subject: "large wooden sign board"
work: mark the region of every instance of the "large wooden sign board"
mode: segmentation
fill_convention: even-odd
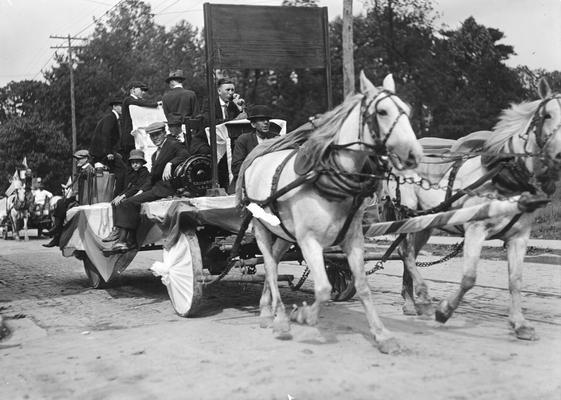
[[[327,7],[302,7],[255,6],[204,3],[207,78],[210,107],[210,137],[213,161],[213,188],[217,187],[215,112],[216,92],[214,78],[215,69],[269,69],[294,68],[325,69],[326,107],[332,108],[331,74],[329,44]]]

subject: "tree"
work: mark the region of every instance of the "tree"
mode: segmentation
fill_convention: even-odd
[[[36,176],[42,177],[47,187],[54,192],[60,183],[64,183],[71,172],[71,164],[67,162],[71,145],[62,132],[58,124],[43,119],[38,113],[33,113],[29,116],[23,116],[13,117],[0,124],[0,170],[7,172],[0,176],[0,188],[6,188],[8,184],[8,178],[25,156],[29,166]]]
[[[13,81],[0,89],[0,123],[10,118],[18,116],[27,116],[39,110],[44,110],[46,101],[47,85],[43,82],[31,80],[26,80],[17,82]]]

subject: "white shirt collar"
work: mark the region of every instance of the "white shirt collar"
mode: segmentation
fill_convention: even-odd
[[[118,113],[114,110],[111,111],[115,114],[115,115],[117,119],[118,121],[120,117]]]
[[[180,83],[174,83],[171,87],[171,89],[173,89],[177,87],[182,87],[184,86]]]
[[[138,96],[134,95],[135,94],[131,94],[129,95],[135,99],[138,99]]]

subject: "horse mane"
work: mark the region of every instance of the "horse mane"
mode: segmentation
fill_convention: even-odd
[[[305,144],[308,155],[315,165],[320,161],[330,145],[335,139],[343,124],[347,117],[352,111],[364,98],[364,94],[356,94],[347,98],[344,102],[333,109],[319,116],[311,122],[308,122],[285,135],[273,140],[268,140],[260,144],[251,151],[242,164],[240,169],[236,186],[236,197],[241,201],[241,191],[242,187],[241,183],[245,174],[246,169],[252,164],[254,160],[268,153],[290,149],[295,149]]]
[[[499,120],[493,129],[491,134],[484,144],[483,150],[492,153],[498,153],[506,150],[505,147],[510,139],[521,132],[521,129],[525,129],[527,125],[526,122],[530,120],[535,112],[541,101],[540,99],[535,101],[527,102],[523,102],[519,104],[511,104],[511,107],[502,111]]]
[[[248,156],[244,162],[240,171],[241,176],[245,171],[244,166],[250,165],[254,160],[263,155],[273,152],[289,149],[294,149],[299,147],[306,143],[306,149],[309,154],[315,160],[321,159],[329,146],[334,141],[346,118],[355,107],[361,102],[364,95],[360,94],[356,94],[346,99],[346,101],[329,111],[319,116],[313,122],[309,122],[297,128],[289,133],[274,140],[265,141],[256,147]]]

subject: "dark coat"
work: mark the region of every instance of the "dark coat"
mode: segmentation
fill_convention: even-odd
[[[163,104],[163,109],[169,126],[183,124],[187,118],[195,117],[199,112],[199,107],[196,95],[193,91],[180,87],[175,87],[165,93],[162,100]]]
[[[130,229],[136,229],[139,222],[139,217],[140,207],[142,203],[152,201],[171,196],[175,194],[175,190],[169,181],[162,181],[162,175],[167,162],[171,162],[173,170],[190,156],[185,146],[169,135],[165,141],[157,158],[155,152],[152,156],[152,160],[151,181],[152,187],[148,190],[136,196],[130,197],[118,205],[114,211],[114,225],[121,228]]]
[[[149,190],[152,186],[151,177],[150,173],[146,167],[142,166],[137,172],[131,168],[129,168],[126,179],[125,184],[125,188],[121,194],[124,194],[126,198],[133,196],[140,190],[144,192]]]
[[[172,166],[174,170],[179,164],[187,159],[190,155],[186,147],[171,136],[167,136],[156,159],[156,151],[152,156],[151,180],[153,185],[162,180],[162,174],[167,163],[171,162]]]
[[[222,108],[218,96],[215,100],[215,111],[216,125],[220,124],[227,121],[235,119],[241,112],[238,108],[233,101],[230,101],[227,108],[228,118],[224,119],[222,113]],[[210,124],[210,118],[209,101],[206,101],[202,112],[203,120],[203,125],[207,128]]]
[[[119,122],[115,113],[111,111],[103,117],[97,124],[92,137],[89,151],[95,162],[103,162],[102,160],[109,154],[114,154],[120,151],[120,131]]]
[[[130,134],[133,129],[132,120],[130,114],[129,105],[135,105],[144,107],[157,108],[157,102],[155,102],[143,99],[136,99],[131,96],[129,96],[124,99],[122,106],[121,125],[121,150],[123,155],[127,158],[130,151],[135,148],[134,137]]]
[[[258,144],[257,135],[254,130],[254,132],[246,133],[238,137],[235,143],[234,150],[232,156],[232,164],[231,168],[235,181],[239,173],[240,169],[243,162],[247,156]]]

